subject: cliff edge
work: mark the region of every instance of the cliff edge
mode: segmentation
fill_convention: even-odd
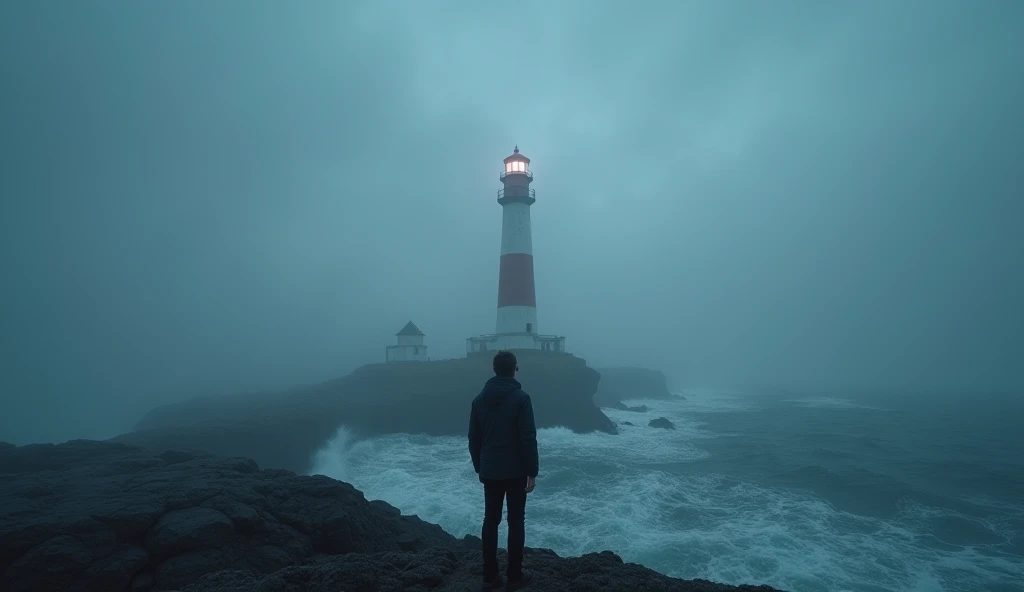
[[[661,400],[682,397],[673,394],[669,391],[666,377],[662,371],[638,367],[598,368],[601,379],[594,397],[595,403],[602,407],[610,407],[623,408],[622,401],[633,399],[650,399]]]
[[[253,458],[262,466],[305,472],[312,456],[343,424],[363,437],[402,432],[435,435],[466,435],[471,400],[493,374],[490,355],[473,355],[464,359],[367,365],[342,378],[315,386],[281,393],[236,395],[200,398],[160,407],[146,414],[131,433],[118,436],[114,441],[153,448],[200,450],[220,455]],[[533,401],[538,427],[564,426],[578,432],[602,431],[616,434],[615,424],[593,403],[601,376],[582,359],[568,354],[536,351],[516,351],[520,368],[519,378]]]
[[[74,441],[59,445],[0,446],[0,589],[11,592],[58,590],[69,592],[150,592],[176,590],[183,592],[337,592],[459,591],[475,589],[481,580],[480,539],[470,536],[458,540],[444,530],[381,501],[369,501],[351,485],[321,476],[300,476],[283,470],[262,470],[251,460],[172,451],[155,452],[111,442]],[[738,590],[773,592],[773,587],[733,586],[668,577],[604,551],[567,559],[545,549],[527,549],[526,562],[538,577],[528,590],[724,592]]]

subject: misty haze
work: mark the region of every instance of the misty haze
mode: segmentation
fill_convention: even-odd
[[[407,588],[463,590],[478,579],[483,494],[466,448],[470,404],[492,372],[491,359],[499,349],[517,352],[522,389],[532,397],[537,423],[540,472],[526,511],[526,547],[550,549],[563,558],[607,550],[652,572],[592,560],[618,574],[597,588],[571,578],[568,559],[529,555],[539,579],[529,590],[689,589],[688,578],[790,591],[1019,591],[1024,580],[1024,2],[5,2],[0,5],[0,588],[13,590],[268,590],[277,570],[308,563],[315,554],[414,552],[429,565],[450,565],[431,554],[454,548],[449,570],[432,582],[406,581]],[[349,482],[366,500],[323,484],[350,516],[367,516],[337,544],[276,513],[274,526],[253,527],[210,499],[255,505],[239,489],[226,457],[252,459],[261,469],[286,469],[300,476],[246,472],[245,491],[288,491],[291,499],[320,496],[304,474]],[[219,512],[222,538],[187,548],[168,541],[168,511]],[[128,532],[90,503],[156,508]],[[302,532],[303,543],[260,542],[261,548],[286,549],[253,560],[258,532]],[[222,492],[189,510],[179,487]],[[151,482],[150,499],[132,498],[127,483]]]

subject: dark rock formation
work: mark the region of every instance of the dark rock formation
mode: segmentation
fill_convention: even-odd
[[[478,550],[461,550],[432,548],[413,554],[384,553],[336,556],[299,567],[290,568],[262,577],[241,571],[223,571],[203,577],[195,585],[184,588],[181,592],[291,592],[297,590],[308,592],[336,592],[340,590],[358,590],[388,592],[416,591],[459,592],[478,589],[481,576]],[[573,558],[562,558],[550,550],[527,548],[524,561],[535,574],[535,580],[526,590],[540,592],[615,592],[637,590],[648,592],[779,592],[768,586],[728,586],[702,580],[682,580],[668,577],[636,564],[624,563],[621,558],[610,552],[593,553]],[[504,570],[503,551],[499,559]]]
[[[624,408],[620,401],[634,399],[648,399],[663,400],[680,397],[669,392],[665,375],[659,371],[650,369],[634,367],[624,367],[620,368],[606,368],[598,369],[601,377],[597,392],[594,397],[595,403],[601,407],[609,407]]]
[[[671,421],[664,417],[660,417],[649,421],[649,427],[653,427],[667,429],[675,429],[675,425]]]
[[[628,406],[623,402],[615,400],[609,400],[603,407],[616,409],[618,410],[636,412],[646,412],[650,410],[646,405]]]
[[[344,424],[364,437],[401,432],[435,435],[462,435],[466,434],[470,402],[492,374],[490,355],[476,355],[462,359],[427,362],[365,365],[346,377],[320,385],[277,394],[252,394],[195,399],[154,409],[139,422],[135,431],[113,440],[152,448],[201,450],[221,455],[253,458],[262,466],[306,472],[312,455]],[[563,353],[518,351],[520,369],[519,378],[532,398],[539,427],[564,426],[579,432],[602,431],[615,434],[615,425],[592,403],[600,375],[582,359]]]
[[[44,590],[125,590],[152,580],[157,588],[174,589],[195,581],[200,575],[224,569],[245,569],[262,574],[309,560],[316,553],[399,551],[403,540],[412,539],[425,546],[456,545],[456,541],[437,526],[406,516],[383,502],[370,503],[350,485],[324,477],[301,477],[286,471],[260,471],[254,461],[175,452],[156,454],[125,445],[102,442],[75,441],[60,445],[34,445],[0,451],[0,568],[4,578],[1,588],[10,592]]]
[[[158,454],[139,448],[108,442],[75,441],[60,445],[0,446],[0,589],[11,592],[60,590],[67,592],[143,592],[167,590],[222,592],[327,591],[471,590],[480,580],[479,538],[456,539],[439,528],[380,501],[368,501],[351,485],[320,476],[307,477],[280,470],[260,470],[253,461],[171,451]],[[773,590],[767,587],[735,587],[669,578],[605,552],[564,559],[547,550],[527,549],[527,563],[539,576],[532,590],[675,590],[680,591]]]

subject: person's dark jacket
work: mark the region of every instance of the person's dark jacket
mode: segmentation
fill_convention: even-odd
[[[496,376],[488,381],[472,403],[468,435],[470,453],[474,467],[480,479],[510,479],[520,477],[536,477],[538,473],[538,454],[535,423],[532,402],[529,395],[523,391],[519,382],[513,378]]]

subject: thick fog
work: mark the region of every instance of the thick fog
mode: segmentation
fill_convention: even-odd
[[[1024,229],[1023,3],[1015,2],[432,2],[6,2],[0,5],[0,274],[1,440],[24,441],[112,436],[158,403],[204,394],[269,389],[336,378],[365,363],[381,361],[396,332],[410,319],[423,329],[433,358],[464,356],[466,336],[494,331],[501,211],[495,200],[501,161],[517,145],[532,161],[538,200],[532,211],[539,331],[567,336],[567,349],[596,365],[641,365],[664,370],[677,385],[970,393],[1019,391],[1024,357]]]

